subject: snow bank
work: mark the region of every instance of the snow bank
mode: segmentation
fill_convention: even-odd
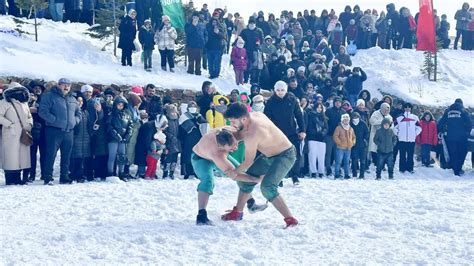
[[[293,213],[301,222],[300,226],[283,231],[283,217],[271,206],[262,213],[250,214],[245,210],[244,220],[237,222],[224,222],[218,217],[234,205],[238,191],[237,185],[229,179],[217,178],[215,191],[208,206],[209,217],[217,224],[212,227],[194,225],[197,212],[196,188],[198,180],[173,180],[136,181],[125,183],[89,183],[69,185],[43,186],[38,182],[28,186],[0,187],[0,229],[0,240],[2,264],[68,264],[122,264],[221,265],[225,264],[256,265],[369,264],[470,264],[474,259],[473,247],[474,231],[472,225],[474,184],[472,171],[458,179],[442,169],[417,169],[416,174],[402,177],[397,173],[394,180],[374,181],[372,173],[366,181],[353,180],[302,179],[299,187],[293,187],[287,180],[281,191]],[[258,187],[254,194],[258,202],[264,203]]]
[[[40,20],[42,24],[39,28],[39,42],[34,42],[33,36],[17,37],[0,33],[0,76],[14,76],[57,80],[61,77],[67,77],[72,80],[90,83],[109,84],[143,85],[151,82],[166,88],[200,90],[203,81],[206,80],[207,72],[203,72],[203,76],[188,75],[184,66],[177,66],[175,74],[159,70],[160,66],[159,54],[156,49],[153,56],[154,71],[150,73],[145,72],[139,60],[140,53],[134,53],[133,57],[134,67],[121,67],[119,58],[114,58],[110,45],[104,53],[101,49],[106,42],[92,39],[85,33],[89,25],[73,23],[57,23],[50,20]],[[361,50],[353,59],[354,65],[362,67],[368,73],[368,79],[364,86],[376,97],[381,98],[380,90],[413,102],[431,105],[449,105],[458,97],[463,98],[465,105],[474,107],[474,52],[443,50],[439,56],[440,82],[429,82],[420,72],[423,60],[423,53],[412,50],[389,51],[374,48],[369,50]],[[227,93],[237,87],[234,83],[234,73],[229,63],[229,56],[225,55],[222,64],[221,78],[214,81],[223,93]],[[12,18],[8,16],[0,16],[0,24],[7,28],[15,28]],[[33,25],[25,25],[23,29],[33,33]]]

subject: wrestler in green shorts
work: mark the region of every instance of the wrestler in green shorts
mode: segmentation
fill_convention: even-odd
[[[279,195],[278,190],[278,186],[282,179],[286,177],[286,176],[293,166],[296,160],[296,150],[294,146],[293,146],[277,155],[270,157],[266,157],[265,155],[261,154],[256,158],[251,166],[246,172],[248,175],[257,177],[264,176],[260,186],[262,194],[267,200],[271,202]],[[240,191],[244,193],[251,193],[255,187],[256,183],[237,181]]]
[[[203,158],[199,156],[193,152],[191,156],[191,162],[195,173],[200,182],[198,186],[197,191],[205,192],[211,195],[213,194],[214,184],[214,170],[221,171],[212,161]],[[227,158],[234,166],[234,167],[238,167],[240,165],[232,156],[228,155]]]

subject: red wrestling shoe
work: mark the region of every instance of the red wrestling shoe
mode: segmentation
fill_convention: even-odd
[[[298,225],[298,221],[293,217],[286,217],[288,218],[284,218],[285,224],[286,222],[286,226],[285,228],[297,226],[295,225]]]
[[[225,221],[237,221],[242,220],[243,216],[243,212],[238,212],[235,206],[232,211],[227,211],[227,213],[221,216],[221,219]]]

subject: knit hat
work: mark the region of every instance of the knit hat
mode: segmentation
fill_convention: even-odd
[[[144,24],[149,23],[151,23],[151,19],[146,19],[144,22]]]
[[[138,95],[143,96],[144,92],[142,87],[138,86],[134,86],[131,88],[131,92],[132,92]]]
[[[165,143],[166,141],[166,135],[161,131],[158,132],[154,134],[154,139],[160,141],[161,143]]]
[[[365,101],[362,99],[358,99],[356,103],[356,106],[361,106],[361,104],[364,108],[365,106]]]
[[[408,108],[412,109],[413,107],[413,105],[411,103],[407,102],[403,104],[403,108],[406,109],[404,108]]]
[[[58,85],[65,84],[71,84],[71,81],[69,79],[65,78],[60,78],[58,82]]]
[[[45,88],[42,82],[34,80],[31,80],[28,85],[29,89],[30,87],[32,91],[35,87],[40,87],[43,92],[45,89]]]
[[[341,117],[341,122],[345,120],[350,120],[350,118],[349,114],[343,114]]]
[[[306,67],[305,66],[302,66],[298,67],[297,71],[300,72],[305,72],[306,71]]]
[[[274,86],[274,90],[277,90],[282,89],[286,91],[287,91],[288,87],[288,86],[285,82],[280,80],[281,81],[277,81]]]
[[[392,121],[390,118],[387,117],[383,119],[381,125],[384,126],[382,125],[387,124],[391,125]]]
[[[382,102],[380,109],[383,110],[390,110],[390,105],[388,103],[384,102],[383,104]]]
[[[269,35],[267,35],[267,37],[266,35],[264,39],[265,41],[269,39],[272,40],[273,38]]]
[[[163,15],[162,18],[162,22],[166,21],[164,20],[171,21],[169,16],[165,15]]]
[[[333,101],[334,103],[337,102],[341,102],[342,104],[342,98],[339,96],[335,96],[337,97],[334,97]]]
[[[85,84],[87,85],[83,85],[81,88],[81,93],[89,92],[92,93],[93,91],[93,87],[89,85]]]
[[[134,11],[136,14],[136,10],[134,9],[130,9],[128,12],[129,17]]]
[[[352,115],[352,119],[359,118],[360,118],[360,114],[357,112],[353,112]]]
[[[113,97],[115,97],[115,93],[112,88],[108,88],[104,91],[104,95],[106,96],[109,95]]]
[[[463,105],[463,103],[462,99],[458,98],[455,100],[455,103],[462,105]]]
[[[237,40],[237,44],[241,44],[244,45],[245,43],[245,42],[242,37],[239,36]]]
[[[142,101],[138,94],[131,92],[129,94],[128,92],[127,99],[129,103],[131,103],[132,106],[136,106],[140,105]]]
[[[294,40],[294,36],[290,34],[289,33],[286,37],[286,39],[287,41]]]
[[[261,95],[257,95],[253,97],[252,100],[253,103],[258,102],[262,102],[264,101],[264,97]]]

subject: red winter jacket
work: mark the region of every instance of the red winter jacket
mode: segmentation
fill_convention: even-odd
[[[429,144],[435,146],[438,144],[437,130],[437,126],[435,121],[431,121],[427,122],[427,121],[423,119],[420,121],[420,125],[422,129],[422,131],[416,138],[416,143],[419,144]]]
[[[239,48],[236,46],[234,47],[233,48],[231,54],[231,60],[235,70],[246,70],[247,68],[247,53],[245,48]]]

